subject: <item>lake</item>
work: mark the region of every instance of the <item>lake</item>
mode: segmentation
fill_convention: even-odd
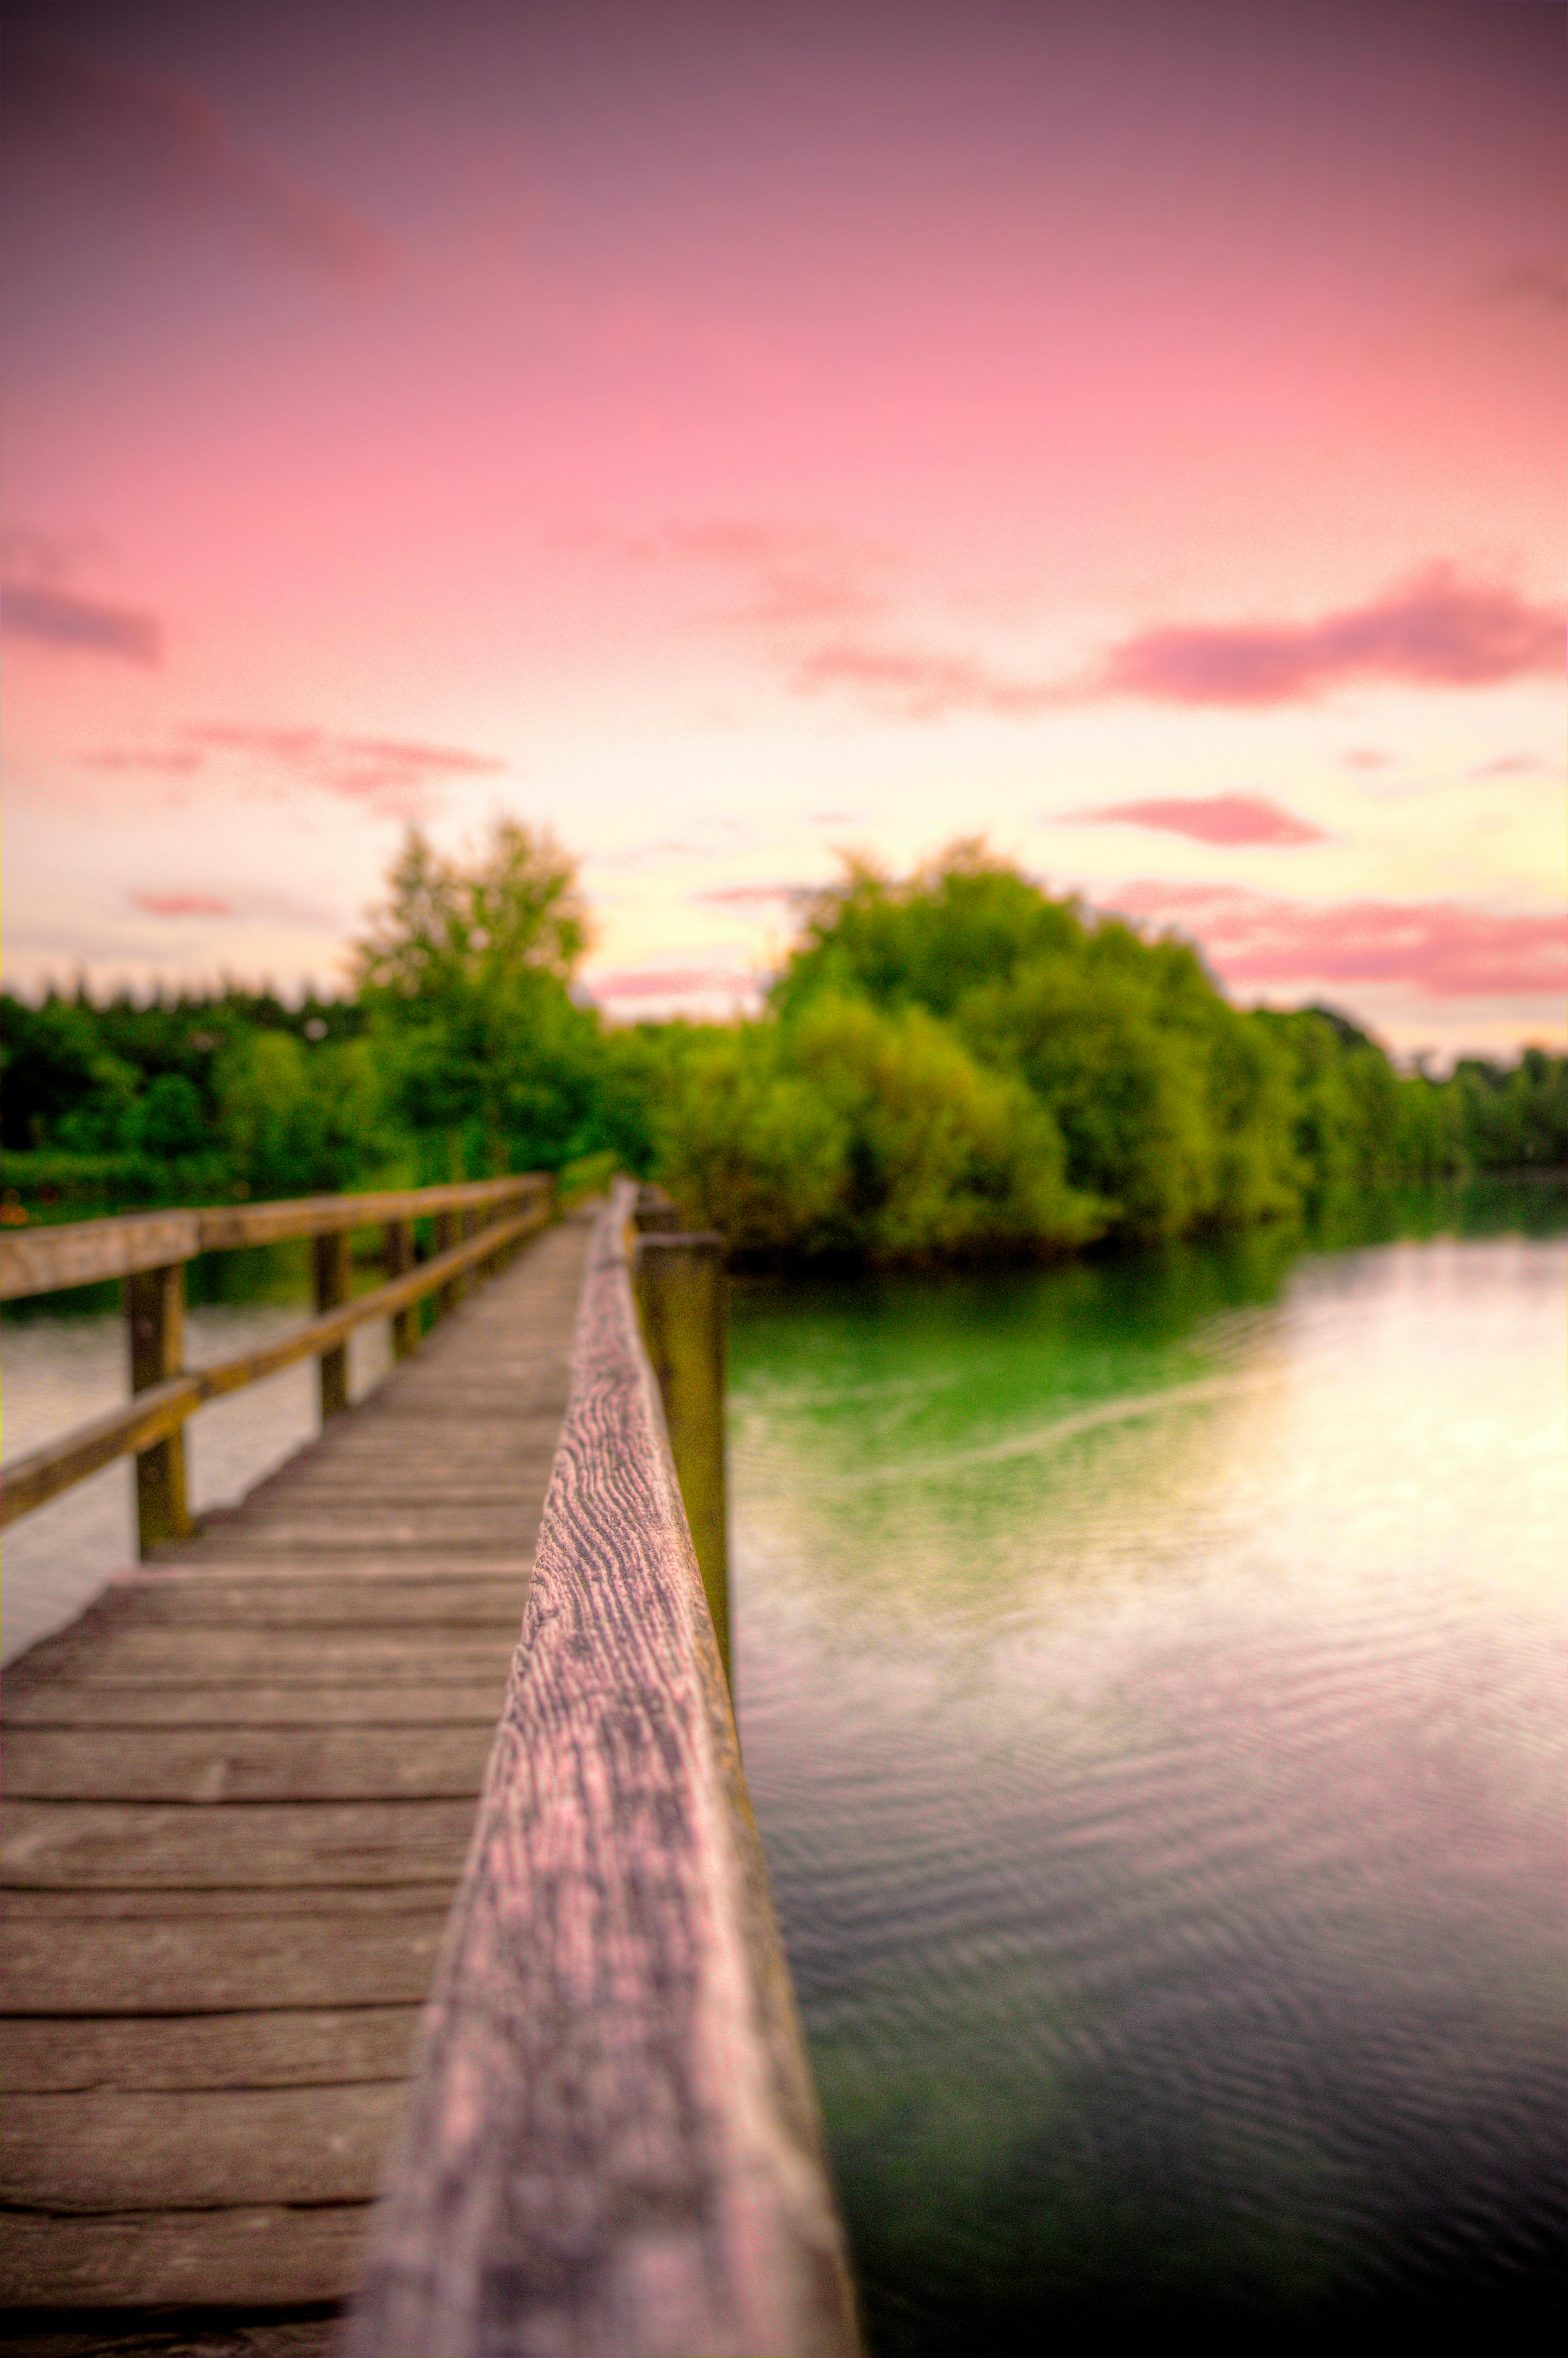
[[[1564,2234],[1562,1612],[1566,1517],[1563,1325],[1568,1260],[1560,1237],[1407,1241],[1288,1261],[1274,1244],[984,1277],[739,1287],[732,1350],[733,1585],[743,1747],[824,2109],[873,2347],[882,2356],[1031,2349],[1055,2327],[1153,2322],[1275,2334],[1295,2323],[1402,2321],[1473,2304],[1495,2330],[1560,2277]]]
[[[735,1284],[730,1453],[738,1685],[744,1753],[814,2062],[873,2348],[883,2358],[1026,2350],[1056,2327],[1180,2322],[1247,2332],[1474,2309],[1490,2331],[1519,2320],[1560,2266],[1565,2212],[1562,2125],[1567,2014],[1561,1882],[1565,1251],[1561,1194],[1491,1195],[1487,1234],[1446,1233],[1441,1203],[1422,1238],[1313,1254],[1268,1231],[1230,1246],[984,1275]],[[5,1541],[5,1651],[67,1617],[132,1551],[129,1467],[116,1465],[14,1528]],[[124,1396],[124,1328],[113,1311],[22,1304],[5,1323],[8,1455]],[[309,1365],[205,1409],[189,1428],[196,1502],[236,1497],[315,1429]],[[210,1301],[191,1312],[191,1358],[219,1357],[298,1319],[302,1263],[278,1299]],[[358,1388],[387,1363],[381,1326],[356,1336]]]

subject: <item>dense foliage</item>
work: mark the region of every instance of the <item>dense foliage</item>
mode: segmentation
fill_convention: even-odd
[[[449,860],[411,833],[353,961],[353,995],[290,1008],[265,991],[94,1003],[86,992],[4,1002],[5,1218],[56,1217],[165,1202],[262,1197],[563,1165],[597,1154],[664,1180],[693,1219],[719,1228],[739,1252],[914,1261],[1067,1249],[1099,1238],[1143,1241],[1320,1212],[1337,1197],[1422,1173],[1568,1163],[1568,1061],[1530,1049],[1513,1068],[1465,1061],[1446,1081],[1398,1074],[1374,1042],[1333,1011],[1239,1011],[1214,987],[1194,950],[1051,897],[975,843],[961,843],[902,882],[861,863],[817,899],[759,1021],[610,1027],[572,989],[589,929],[570,860],[549,838],[503,820],[473,858]]]

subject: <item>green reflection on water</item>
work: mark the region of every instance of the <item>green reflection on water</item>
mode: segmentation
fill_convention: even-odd
[[[1462,1390],[1466,1274],[1443,1255],[1303,1262],[1309,1239],[1264,1231],[1165,1254],[978,1275],[738,1282],[732,1350],[740,1686],[743,1735],[876,2350],[885,2358],[1027,2347],[1050,2328],[1127,2320],[1265,2324],[1484,2300],[1495,2314],[1540,2292],[1541,2256],[1541,2061],[1561,2048],[1563,1974],[1556,1922],[1510,1888],[1536,1689],[1510,1655],[1540,1595],[1539,1545],[1503,1509],[1526,1498],[1530,1466],[1498,1455],[1487,1550],[1440,1558],[1442,1486],[1468,1517],[1474,1466],[1492,1446],[1433,1421]],[[1337,1212],[1329,1241],[1562,1234],[1563,1188],[1489,1184]],[[1487,1327],[1484,1404],[1519,1435],[1507,1321]],[[1359,1268],[1369,1304],[1432,1283],[1434,1317],[1356,1326]],[[1325,1552],[1294,1536],[1343,1478]],[[1435,1626],[1399,1547],[1433,1561]],[[1450,2175],[1483,2224],[1444,2212]],[[1302,1437],[1328,1456],[1304,1468],[1290,1454]],[[1423,1356],[1442,1379],[1417,1400]]]

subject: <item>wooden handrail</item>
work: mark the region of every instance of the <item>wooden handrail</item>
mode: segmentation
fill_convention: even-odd
[[[569,1403],[546,1504],[521,1635],[463,1881],[449,1921],[404,2135],[348,2349],[357,2358],[468,2358],[483,2351],[570,2351],[581,2358],[694,2358],[697,2353],[835,2358],[858,2348],[844,2244],[822,2158],[815,2098],[741,1764],[730,1700],[629,1281],[624,1231],[633,1192],[623,1182],[596,1229],[579,1314]]]
[[[546,1174],[361,1195],[330,1195],[262,1204],[171,1210],[62,1224],[0,1237],[0,1300],[63,1290],[181,1262],[205,1251],[251,1247],[291,1238],[321,1236],[456,1211],[479,1209],[524,1191],[549,1195],[551,1182]]]
[[[377,1288],[276,1340],[225,1361],[182,1374],[137,1392],[130,1402],[74,1429],[63,1437],[0,1467],[0,1528],[38,1507],[123,1454],[144,1451],[175,1433],[200,1403],[265,1378],[302,1358],[325,1353],[362,1323],[406,1310],[542,1225],[536,1213],[525,1213],[485,1229],[479,1237],[420,1265],[415,1271]]]
[[[395,1357],[405,1357],[418,1341],[415,1305],[432,1293],[449,1309],[464,1278],[547,1222],[555,1210],[553,1181],[537,1174],[493,1181],[359,1195],[320,1196],[254,1206],[183,1211],[79,1224],[0,1242],[0,1282],[14,1296],[124,1275],[134,1399],[0,1470],[0,1526],[29,1512],[123,1454],[135,1452],[139,1547],[143,1557],[192,1528],[186,1500],[183,1422],[204,1401],[264,1378],[304,1357],[318,1356],[323,1422],[348,1406],[346,1338],[352,1328],[376,1316],[392,1316]],[[183,1368],[184,1262],[199,1251],[263,1244],[288,1236],[315,1236],[317,1318],[277,1341],[200,1371]],[[347,1234],[378,1223],[384,1226],[391,1282],[350,1301]],[[413,1219],[433,1214],[441,1251],[413,1268]],[[483,1222],[480,1235],[453,1243],[456,1228]],[[518,1207],[510,1219],[493,1217],[508,1203]]]

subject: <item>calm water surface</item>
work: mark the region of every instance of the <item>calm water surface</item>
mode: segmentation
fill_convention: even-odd
[[[1022,2351],[1056,2324],[1184,2319],[1253,2330],[1478,2301],[1494,2326],[1537,2298],[1560,2262],[1564,2224],[1561,1625],[1564,1531],[1564,1244],[1514,1237],[1399,1244],[1271,1266],[1257,1250],[997,1277],[740,1289],[733,1344],[732,1473],[741,1730],[876,2351],[885,2354]]]

